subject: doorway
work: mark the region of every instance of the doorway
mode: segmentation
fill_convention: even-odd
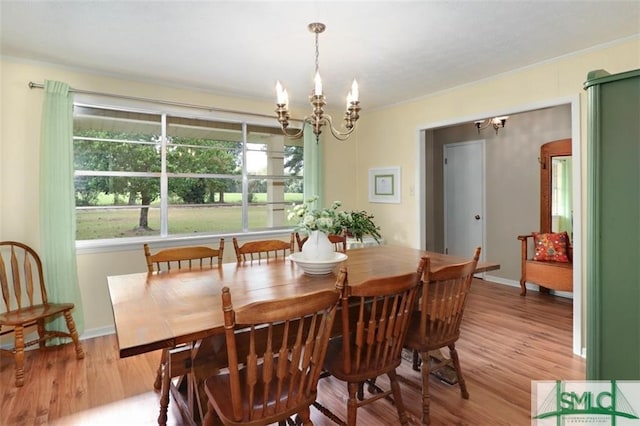
[[[571,137],[573,157],[572,183],[574,263],[573,322],[573,353],[584,356],[585,338],[582,318],[583,292],[582,270],[581,171],[580,106],[578,96],[563,98],[510,109],[484,112],[481,116],[474,115],[419,126],[416,140],[419,171],[418,207],[420,211],[420,246],[428,250],[444,252],[444,206],[442,161],[438,158],[445,144],[463,140],[473,140],[476,133],[473,121],[492,116],[511,115],[507,126],[500,129],[498,136],[489,129],[480,135],[486,139],[486,165],[485,242],[483,249],[484,258],[501,264],[501,270],[492,272],[486,279],[499,283],[519,287],[520,265],[520,252],[516,235],[536,230],[539,226],[539,147],[545,141]],[[449,141],[440,141],[439,132],[444,129],[451,129]],[[530,201],[521,200],[518,191],[534,194]],[[565,122],[563,131],[559,132],[554,128],[559,118]],[[526,222],[514,223],[527,215],[534,215]],[[516,175],[506,170],[506,166],[517,169]],[[515,191],[516,197],[504,196],[508,191]],[[527,136],[538,143],[523,143]],[[522,185],[535,185],[524,190]],[[552,116],[540,119],[541,114]],[[524,117],[526,122],[517,122]]]

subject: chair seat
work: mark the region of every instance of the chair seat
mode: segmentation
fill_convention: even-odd
[[[361,361],[361,371],[352,371],[348,374],[344,369],[343,346],[343,339],[341,335],[340,337],[332,338],[329,344],[324,365],[324,369],[329,372],[333,376],[340,380],[347,382],[361,382],[387,373],[396,369],[401,363],[401,358],[399,357],[392,363],[385,365],[377,370],[375,366],[365,365],[367,364]],[[355,359],[355,353],[352,353],[352,359],[351,366],[354,367],[358,364]]]
[[[39,319],[73,309],[75,305],[72,303],[47,303],[9,311],[0,314],[0,324],[3,325],[15,326],[33,322]]]
[[[520,235],[516,238],[521,241],[521,272],[520,283],[522,296],[526,295],[526,283],[531,283],[539,285],[541,291],[547,293],[551,290],[565,291],[569,292],[573,292],[573,264],[571,260],[573,255],[573,250],[570,244],[567,242],[567,251],[569,262],[562,262],[531,259],[528,251],[529,239],[534,239],[534,233],[526,235]]]

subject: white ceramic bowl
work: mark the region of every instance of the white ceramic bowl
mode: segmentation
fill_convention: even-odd
[[[289,257],[290,260],[303,269],[304,273],[311,275],[323,275],[331,273],[337,265],[344,261],[349,257],[346,254],[335,251],[333,259],[318,261],[309,260],[305,259],[302,252],[292,253]]]

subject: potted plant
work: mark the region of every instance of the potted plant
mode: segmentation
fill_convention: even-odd
[[[380,243],[381,236],[379,232],[381,228],[373,222],[374,216],[363,210],[339,211],[338,208],[343,204],[339,201],[335,201],[329,208],[316,209],[312,209],[311,206],[318,198],[313,196],[302,204],[295,205],[289,214],[288,220],[297,219],[296,229],[305,231],[308,235],[315,231],[319,231],[326,234],[340,234],[343,230],[346,231],[347,235],[361,242],[364,236],[370,235],[378,243]]]
[[[352,211],[348,212],[345,218],[345,223],[342,224],[346,229],[347,235],[352,237],[361,242],[362,242],[363,237],[369,235],[379,244],[381,238],[380,231],[380,227],[376,225],[373,220],[374,216],[363,210],[359,211]]]

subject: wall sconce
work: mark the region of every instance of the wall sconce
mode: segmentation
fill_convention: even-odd
[[[507,116],[502,116],[500,117],[495,117],[490,119],[484,120],[479,120],[474,122],[479,134],[479,132],[483,129],[488,127],[492,125],[496,132],[497,135],[498,129],[505,127],[506,121],[509,117]]]

